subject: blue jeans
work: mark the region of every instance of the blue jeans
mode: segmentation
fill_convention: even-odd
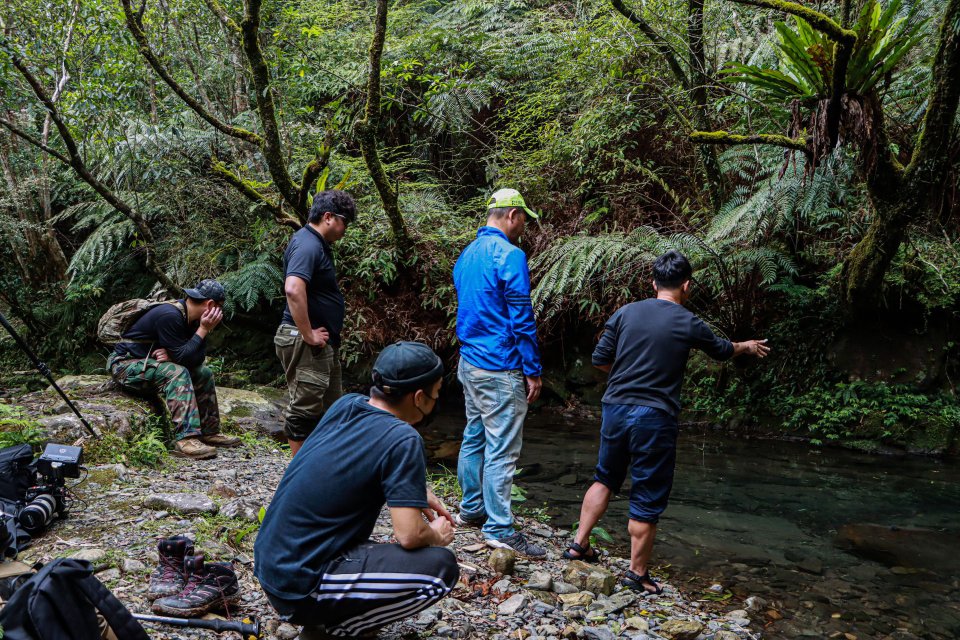
[[[458,479],[463,495],[460,507],[461,517],[471,520],[487,519],[481,531],[486,539],[500,539],[514,534],[511,506],[511,493],[516,463],[521,449],[523,424],[527,410],[525,382],[521,371],[489,371],[475,367],[461,358],[458,369],[458,378],[464,389],[467,422],[458,461]]]

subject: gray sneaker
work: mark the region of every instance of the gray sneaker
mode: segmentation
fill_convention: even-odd
[[[546,556],[546,550],[542,547],[530,542],[527,539],[520,531],[504,538],[496,539],[487,539],[486,544],[491,547],[496,548],[505,548],[512,549],[522,555],[532,558],[541,558]]]
[[[463,527],[482,528],[486,522],[486,518],[480,518],[472,519],[464,518],[461,513],[458,513],[453,516],[454,522],[458,527]]]

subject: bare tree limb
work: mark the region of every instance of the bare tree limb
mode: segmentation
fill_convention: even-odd
[[[308,206],[307,202],[309,194],[313,184],[328,166],[330,155],[332,148],[332,130],[328,129],[325,136],[325,141],[315,159],[304,168],[298,199],[298,210],[308,211]]]
[[[298,208],[300,186],[295,184],[291,178],[287,167],[277,119],[269,68],[264,58],[259,42],[261,0],[246,0],[245,14],[240,26],[241,28],[243,49],[251,68],[260,120],[263,131],[263,154],[275,186],[286,203],[292,207],[301,219],[301,224],[306,221],[306,212]]]
[[[808,153],[811,151],[806,140],[796,139],[781,135],[769,134],[758,134],[744,135],[732,134],[725,131],[718,131],[710,132],[699,131],[691,133],[689,137],[692,143],[701,144],[732,145],[751,144],[759,144],[776,146]]]
[[[53,157],[59,160],[65,164],[71,167],[71,159],[45,144],[38,139],[32,136],[12,123],[5,119],[0,119],[0,126],[7,128],[10,132]]]
[[[212,126],[223,133],[232,137],[247,141],[258,146],[264,146],[265,141],[257,134],[248,130],[228,124],[224,122],[212,114],[198,101],[189,94],[171,75],[151,47],[140,18],[134,11],[131,4],[131,0],[121,0],[127,27],[138,44],[140,53],[154,70],[164,81],[195,113]]]
[[[783,0],[731,0],[736,3],[772,9],[802,18],[815,28],[837,42],[852,46],[856,40],[856,33],[842,26],[825,14],[800,4]]]
[[[211,159],[211,170],[234,187],[249,200],[267,209],[278,223],[284,226],[288,226],[294,229],[299,229],[302,225],[298,219],[283,212],[281,204],[270,201],[267,197],[260,193],[250,182],[245,180],[232,171],[214,155]]]
[[[48,112],[67,150],[70,165],[76,174],[89,185],[107,202],[123,215],[133,222],[143,242],[145,266],[172,295],[179,295],[182,290],[156,263],[153,248],[154,241],[152,231],[146,220],[141,214],[120,198],[108,187],[94,176],[86,165],[71,132],[37,78],[29,69],[18,55],[11,52],[9,58],[14,66],[29,85],[35,95]]]
[[[638,27],[643,34],[652,42],[658,51],[664,58],[676,78],[685,88],[689,88],[691,80],[684,71],[679,61],[679,56],[667,40],[654,30],[646,20],[624,4],[622,0],[611,0],[612,6],[622,15]]]
[[[405,256],[412,248],[412,242],[398,204],[398,192],[391,184],[379,156],[377,148],[377,132],[381,110],[381,87],[380,83],[382,54],[385,44],[388,8],[387,0],[377,0],[374,28],[374,32],[369,49],[369,59],[366,104],[363,118],[355,123],[354,127],[365,163],[370,173],[381,199],[400,253]]]

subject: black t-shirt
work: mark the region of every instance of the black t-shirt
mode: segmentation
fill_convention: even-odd
[[[337,282],[335,265],[333,261],[330,247],[320,234],[308,225],[295,232],[286,249],[284,256],[284,277],[296,276],[304,280],[307,284],[308,317],[312,328],[324,327],[330,332],[330,341],[334,346],[339,345],[345,314],[345,302]],[[295,325],[288,304],[283,313],[282,324]]]
[[[424,443],[416,429],[387,412],[371,406],[363,394],[347,394],[332,405],[289,465],[268,508],[255,543],[255,574],[264,589],[278,598],[301,599],[316,590],[325,564],[347,549],[369,539],[384,503],[391,507],[427,508]]]
[[[205,357],[205,340],[196,335],[199,322],[188,324],[185,315],[180,309],[185,309],[185,300],[179,300],[180,308],[172,304],[160,304],[150,309],[136,321],[133,325],[121,338],[137,342],[119,342],[115,347],[115,353],[121,358],[144,358],[153,350],[161,348],[166,349],[172,361],[187,368],[192,369],[203,364]]]
[[[651,298],[622,306],[608,321],[591,359],[594,365],[612,364],[603,403],[641,405],[661,409],[676,417],[680,410],[680,394],[690,349],[697,348],[716,360],[728,360],[733,354],[733,346],[730,341],[717,337],[703,321],[681,305],[668,301]]]

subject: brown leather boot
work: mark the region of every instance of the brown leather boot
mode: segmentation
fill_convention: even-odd
[[[225,435],[221,433],[217,433],[213,434],[202,434],[199,439],[205,444],[216,447],[238,447],[241,443],[240,438],[233,436]]]
[[[203,443],[199,437],[188,437],[177,441],[171,453],[172,456],[195,459],[198,460],[209,459],[216,456],[216,449]]]

